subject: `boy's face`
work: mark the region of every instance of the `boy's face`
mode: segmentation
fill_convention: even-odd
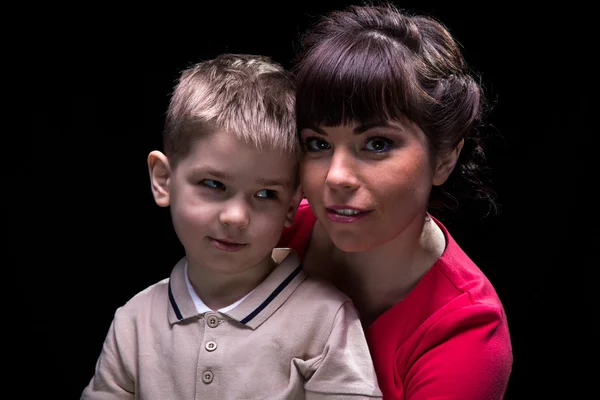
[[[296,186],[296,161],[275,151],[259,152],[253,145],[244,143],[228,132],[216,132],[199,139],[194,143],[188,155],[179,161],[175,169],[166,168],[164,183],[167,204],[161,204],[156,192],[156,179],[152,175],[155,197],[160,205],[169,205],[175,230],[186,251],[190,268],[208,269],[225,273],[234,273],[249,269],[268,261],[285,225],[290,225],[295,214],[301,195]]]

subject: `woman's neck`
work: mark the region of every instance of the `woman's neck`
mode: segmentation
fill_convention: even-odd
[[[404,231],[390,241],[368,251],[347,253],[334,246],[317,221],[307,256],[308,273],[330,280],[353,300],[365,325],[369,325],[379,316],[404,298],[430,269],[441,255],[445,247],[445,238],[443,232],[428,215],[418,215]],[[315,254],[311,254],[314,246]]]

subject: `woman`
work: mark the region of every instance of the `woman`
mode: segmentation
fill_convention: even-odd
[[[297,115],[299,135],[304,148],[300,177],[307,202],[302,202],[293,226],[283,234],[280,245],[295,248],[303,258],[303,266],[309,274],[329,280],[353,299],[365,327],[381,388],[386,399],[502,399],[512,369],[512,350],[506,318],[502,304],[488,279],[460,248],[442,223],[429,213],[430,207],[447,198],[457,201],[453,190],[471,186],[477,195],[493,202],[477,176],[483,154],[477,131],[483,107],[482,89],[471,76],[455,41],[442,25],[426,17],[407,15],[392,7],[353,7],[324,17],[304,39],[295,68],[297,80]]]

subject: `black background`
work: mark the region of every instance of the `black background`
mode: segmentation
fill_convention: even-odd
[[[136,293],[166,276],[183,253],[171,226],[168,210],[157,207],[152,199],[146,163],[147,152],[161,148],[161,132],[169,96],[179,72],[192,63],[224,52],[265,53],[289,68],[299,36],[320,13],[352,3],[335,1],[239,5],[223,1],[216,4],[179,4],[131,7],[89,3],[80,6],[36,8],[34,16],[26,19],[31,38],[18,48],[17,67],[28,71],[18,76],[32,87],[24,90],[26,119],[34,131],[32,150],[34,179],[25,184],[33,193],[23,252],[17,267],[17,293],[8,306],[18,315],[6,322],[18,338],[26,339],[26,345],[16,346],[17,362],[11,366],[23,389],[33,399],[56,393],[61,398],[77,398],[91,377],[114,311]],[[397,3],[400,7],[432,15],[442,21],[462,44],[467,62],[482,78],[489,99],[496,105],[488,119],[499,135],[488,152],[503,213],[499,217],[483,219],[469,212],[448,222],[454,238],[489,277],[505,305],[511,331],[515,361],[506,399],[538,399],[566,393],[576,399],[589,379],[571,356],[589,358],[589,354],[574,349],[593,328],[591,314],[584,312],[596,245],[585,244],[598,231],[588,217],[596,209],[576,200],[585,187],[581,174],[590,160],[582,155],[594,133],[590,116],[596,78],[590,27],[584,20],[591,10],[572,3],[541,8],[515,3],[406,1]]]

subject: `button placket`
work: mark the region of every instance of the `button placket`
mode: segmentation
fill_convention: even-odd
[[[214,341],[210,341],[206,343],[205,347],[207,351],[211,352],[217,349],[217,343]]]
[[[206,321],[207,325],[211,328],[216,328],[219,324],[219,320],[217,316],[213,314],[207,316]]]
[[[217,350],[218,346],[217,342],[221,336],[226,334],[227,327],[222,325],[223,321],[220,315],[215,312],[209,312],[205,314],[200,322],[203,324],[203,336],[199,351],[199,361],[197,372],[197,391],[199,398],[216,398],[221,386],[220,381],[218,376],[221,372],[222,356],[221,352]]]
[[[213,381],[214,375],[211,370],[207,370],[202,373],[202,379],[203,383],[208,384],[209,384]]]

